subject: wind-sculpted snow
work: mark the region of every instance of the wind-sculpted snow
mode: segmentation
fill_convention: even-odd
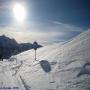
[[[2,71],[0,74],[1,76],[2,74],[5,78],[4,79],[0,79],[4,84],[3,80],[5,80],[11,83],[13,83],[14,87],[16,85],[21,90],[90,90],[90,32],[89,30],[81,34],[73,39],[68,41],[68,42],[61,45],[60,43],[46,46],[37,50],[37,61],[34,61],[34,50],[27,51],[16,56],[11,57],[11,59],[10,61],[6,63],[5,68],[7,65],[8,70],[8,72],[7,69],[4,69],[4,75]],[[51,66],[50,72],[45,72],[41,66],[40,63],[43,60],[48,61]],[[1,69],[5,63],[4,61],[2,65],[0,62],[0,70],[3,71]],[[0,83],[0,86],[5,85]],[[5,74],[5,72],[7,72],[9,73]],[[9,78],[6,79],[6,77],[7,77]],[[9,85],[8,82],[7,85]],[[6,74],[7,76],[5,76]]]

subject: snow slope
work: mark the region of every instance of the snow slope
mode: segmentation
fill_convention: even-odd
[[[4,73],[2,72],[0,73],[0,77],[4,76],[5,78],[0,78],[0,81],[2,81],[2,83],[0,83],[0,86],[5,85],[9,85],[6,81],[10,82],[11,87],[13,83],[14,87],[15,86],[19,87],[20,90],[90,90],[90,30],[87,30],[87,31],[81,34],[68,42],[61,45],[60,43],[46,46],[37,50],[37,61],[34,62],[34,50],[27,51],[16,56],[11,57],[11,60],[15,60],[11,62],[4,61],[6,62],[0,62],[0,69],[3,70],[2,68],[5,64],[6,70],[5,68]],[[41,67],[39,61],[43,61],[41,60],[46,60],[50,63],[51,67],[51,71],[48,73],[44,72],[44,71]],[[6,77],[7,77],[9,78],[6,79]],[[16,59],[16,63],[15,61]],[[8,68],[8,72],[7,70]],[[6,73],[8,74],[5,74]]]

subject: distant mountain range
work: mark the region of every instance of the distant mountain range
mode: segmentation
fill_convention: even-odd
[[[0,58],[7,59],[11,57],[13,55],[15,55],[30,49],[33,49],[33,44],[29,43],[19,43],[21,44],[17,43],[18,42],[14,39],[10,39],[12,38],[6,37],[5,35],[1,35],[3,36],[0,36]],[[39,48],[43,46],[39,45],[37,47]]]

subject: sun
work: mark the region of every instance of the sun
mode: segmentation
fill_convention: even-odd
[[[25,20],[26,16],[26,11],[23,5],[18,3],[16,3],[13,8],[13,12],[15,19],[19,22],[23,22]]]

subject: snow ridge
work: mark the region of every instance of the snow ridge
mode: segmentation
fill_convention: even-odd
[[[0,76],[2,77],[1,75],[5,76],[7,74],[3,74],[2,69],[3,66],[5,66],[4,73],[8,72],[7,78],[8,76],[10,80],[6,79],[0,79],[0,81],[2,81],[4,83],[7,81],[11,82],[12,83],[13,81],[13,84],[18,86],[20,89],[21,90],[90,90],[90,30],[86,30],[88,31],[82,33],[78,36],[68,42],[61,45],[61,43],[59,43],[51,45],[46,46],[37,50],[37,61],[34,62],[34,50],[27,51],[20,54],[16,56],[10,58],[12,59],[10,60],[15,59],[18,61],[16,63],[15,60],[11,62],[0,62],[0,72],[1,72]],[[48,61],[51,66],[51,71],[48,73],[45,72],[40,65],[40,61],[41,61],[44,60]],[[16,74],[14,73],[17,71],[18,69],[18,71]],[[3,80],[7,80],[4,82],[3,81]],[[2,86],[1,82],[0,85],[1,86]],[[7,68],[8,70],[8,71],[6,70]],[[12,76],[14,74],[16,75]],[[22,61],[22,66],[21,64]],[[26,88],[29,87],[28,89]],[[4,85],[6,84],[2,84]],[[8,86],[8,83],[7,84]]]

